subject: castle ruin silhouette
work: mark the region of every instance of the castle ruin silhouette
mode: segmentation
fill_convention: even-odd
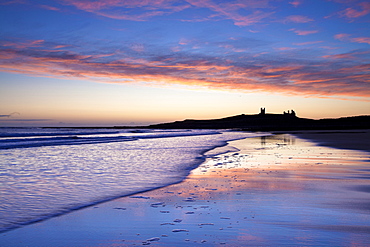
[[[285,110],[282,115],[285,116],[289,116],[296,117],[296,114],[294,110],[289,110],[286,112]],[[266,115],[266,109],[264,108],[260,108],[260,112],[259,115]]]

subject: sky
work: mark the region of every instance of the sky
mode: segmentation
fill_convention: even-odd
[[[142,125],[188,119],[210,119],[242,114],[255,114],[264,106],[267,113],[280,113],[292,109],[301,117],[318,119],[370,114],[370,1],[361,0],[182,0],[1,0],[0,8],[0,126],[93,126]]]

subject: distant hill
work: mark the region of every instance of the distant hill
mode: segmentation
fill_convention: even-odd
[[[330,130],[353,129],[370,129],[370,115],[345,117],[332,119],[321,119],[317,120],[297,117],[295,112],[293,110],[279,114],[266,113],[265,108],[261,108],[260,114],[255,114],[247,115],[243,114],[234,116],[217,119],[203,120],[198,120],[188,119],[186,120],[167,123],[156,124],[143,127],[143,126],[134,127],[122,126],[116,126],[113,128],[131,128],[164,129],[234,129],[254,131],[267,131],[290,130]]]
[[[370,129],[370,116],[362,116],[346,117],[335,119],[324,119],[316,120],[280,114],[248,115],[243,114],[235,116],[218,119],[206,120],[187,120],[168,123],[157,124],[148,126],[148,128],[159,129],[239,129],[255,131],[284,130],[312,130],[323,129],[327,130],[332,129]]]

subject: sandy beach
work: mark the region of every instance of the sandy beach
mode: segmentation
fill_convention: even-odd
[[[146,245],[155,246],[370,246],[370,171],[368,131],[356,131],[360,133],[333,133],[329,134],[317,133],[284,134],[233,141],[228,144],[241,150],[211,158],[194,170],[183,182],[159,189],[121,198],[44,221],[6,232],[0,235],[0,246],[136,246]],[[338,149],[333,147],[355,149]]]

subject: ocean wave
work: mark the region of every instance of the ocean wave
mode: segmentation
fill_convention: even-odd
[[[94,144],[100,143],[119,142],[129,141],[141,139],[156,138],[178,137],[183,136],[208,135],[220,133],[216,131],[183,131],[179,130],[173,131],[140,130],[110,131],[69,131],[59,132],[58,128],[55,132],[42,132],[38,131],[32,132],[22,132],[14,133],[4,132],[0,133],[0,149],[25,148],[46,146],[69,145]]]
[[[228,141],[256,136],[260,134],[240,132],[211,130],[171,131],[152,131],[146,130],[133,132],[127,131],[111,134],[106,133],[93,135],[35,137],[21,138],[15,141],[8,138],[2,138],[2,150],[0,150],[0,179],[2,183],[0,190],[0,232],[16,228],[75,210],[119,197],[130,195],[143,191],[158,188],[182,181],[189,173],[193,169],[200,165],[208,157],[217,154],[236,150],[230,147],[221,148],[211,151],[217,147],[224,147]],[[17,143],[18,148],[3,148],[7,145],[15,147]]]
[[[76,135],[89,135],[110,134],[116,134],[120,132],[118,131],[101,131],[79,130],[75,130],[67,129],[63,130],[58,128],[54,129],[31,128],[30,128],[0,128],[0,138],[19,138],[43,136],[55,136]]]

